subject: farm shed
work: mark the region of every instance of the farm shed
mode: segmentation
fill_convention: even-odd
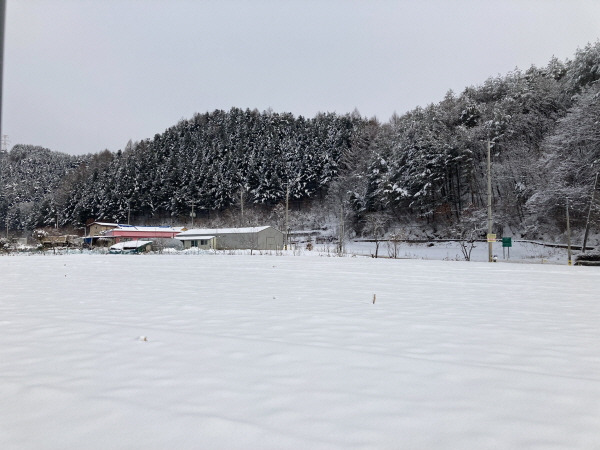
[[[110,247],[109,253],[115,253],[119,254],[126,253],[141,253],[146,252],[151,250],[152,241],[134,240],[136,241],[130,241],[118,243]]]
[[[191,229],[178,234],[175,238],[183,242],[185,248],[189,248],[196,247],[206,249],[216,249],[220,250],[235,249],[276,250],[283,248],[284,237],[282,232],[270,226],[263,226],[261,227],[233,228],[211,229]]]
[[[186,229],[182,227],[158,226],[156,227],[146,226],[120,225],[119,227],[109,230],[103,236],[114,238],[116,243],[129,240],[152,239],[171,239]]]
[[[61,235],[57,236],[49,235],[44,237],[40,241],[43,247],[47,248],[60,247],[73,247],[81,244],[81,237],[74,235]]]
[[[216,248],[216,237],[211,235],[204,235],[182,236],[179,235],[175,238],[183,243],[184,248],[214,249]]]
[[[90,237],[95,236],[99,236],[104,234],[108,231],[120,227],[121,225],[117,223],[99,222],[93,222],[86,226],[86,236]]]

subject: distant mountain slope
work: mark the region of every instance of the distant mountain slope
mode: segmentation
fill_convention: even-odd
[[[248,209],[270,210],[285,201],[286,191],[297,204],[306,207],[317,201],[327,206],[335,217],[343,217],[350,231],[373,233],[373,229],[415,220],[447,234],[466,227],[477,231],[483,225],[486,200],[485,149],[488,141],[492,144],[492,172],[495,227],[500,231],[505,227],[524,230],[532,237],[543,230],[559,233],[564,229],[565,197],[571,198],[573,226],[580,227],[587,212],[594,177],[600,166],[600,42],[578,49],[573,59],[563,62],[553,58],[545,68],[533,67],[490,78],[457,94],[450,92],[439,103],[417,108],[383,123],[354,114],[320,114],[313,118],[296,117],[291,114],[236,109],[199,114],[139,143],[129,143],[123,151],[74,157],[30,146],[15,146],[11,152],[0,155],[0,222],[8,218],[11,229],[29,229],[58,221],[62,225],[81,226],[89,217],[123,221],[129,212],[141,221],[186,220],[193,202],[198,211],[226,211],[243,201]]]

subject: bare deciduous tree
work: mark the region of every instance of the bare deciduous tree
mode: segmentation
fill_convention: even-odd
[[[397,259],[399,255],[400,243],[406,239],[405,233],[399,230],[394,230],[389,236],[387,241],[387,245],[388,255],[390,258]]]
[[[389,221],[389,217],[384,213],[379,212],[369,214],[366,219],[365,224],[364,232],[374,241],[375,245],[375,252],[372,256],[375,258],[378,258],[379,248],[381,242],[384,236],[385,232],[387,226]]]
[[[451,234],[458,242],[465,261],[470,261],[472,250],[475,248],[477,240],[481,238],[486,232],[486,223],[485,212],[482,210],[468,210],[463,213],[460,221],[455,224],[451,229]]]

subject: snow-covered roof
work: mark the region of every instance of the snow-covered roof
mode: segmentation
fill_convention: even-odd
[[[179,237],[182,235],[179,235],[175,237],[175,238],[182,241],[202,240],[209,240],[214,238],[216,236],[212,236],[206,235],[208,236],[203,235],[199,235],[187,236]]]
[[[117,227],[124,226],[117,223],[98,222],[97,222],[94,222],[90,225],[97,225],[111,227]]]
[[[110,249],[113,250],[117,250],[134,249],[139,248],[152,243],[152,241],[134,240],[135,241],[131,241],[121,242],[111,246]]]
[[[196,236],[213,235],[234,234],[257,233],[271,227],[269,226],[263,226],[259,227],[232,228],[201,229],[191,229],[183,232],[176,236],[177,240],[187,236]]]
[[[153,226],[143,226],[123,225],[119,225],[119,227],[112,231],[131,231],[154,232],[180,232],[185,228],[183,227],[159,226],[151,227]]]

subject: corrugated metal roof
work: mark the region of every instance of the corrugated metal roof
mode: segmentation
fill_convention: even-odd
[[[157,226],[154,227],[150,226],[141,226],[125,225],[121,225],[112,231],[130,231],[153,232],[168,232],[177,233],[183,230],[185,228],[183,227]]]
[[[268,226],[263,226],[259,227],[233,228],[202,229],[192,229],[185,231],[181,233],[176,237],[179,239],[188,236],[211,235],[236,234],[256,233],[272,227]]]
[[[134,249],[139,248],[152,243],[152,241],[148,241],[136,240],[135,241],[131,241],[121,242],[117,244],[111,246],[110,249],[118,250],[129,249]]]
[[[193,235],[195,236],[183,236],[179,235],[174,238],[183,241],[202,240],[209,240],[215,238],[215,236]]]
[[[122,226],[122,225],[115,223],[98,222],[94,222],[89,226],[94,225],[107,226],[114,227],[118,227]]]

